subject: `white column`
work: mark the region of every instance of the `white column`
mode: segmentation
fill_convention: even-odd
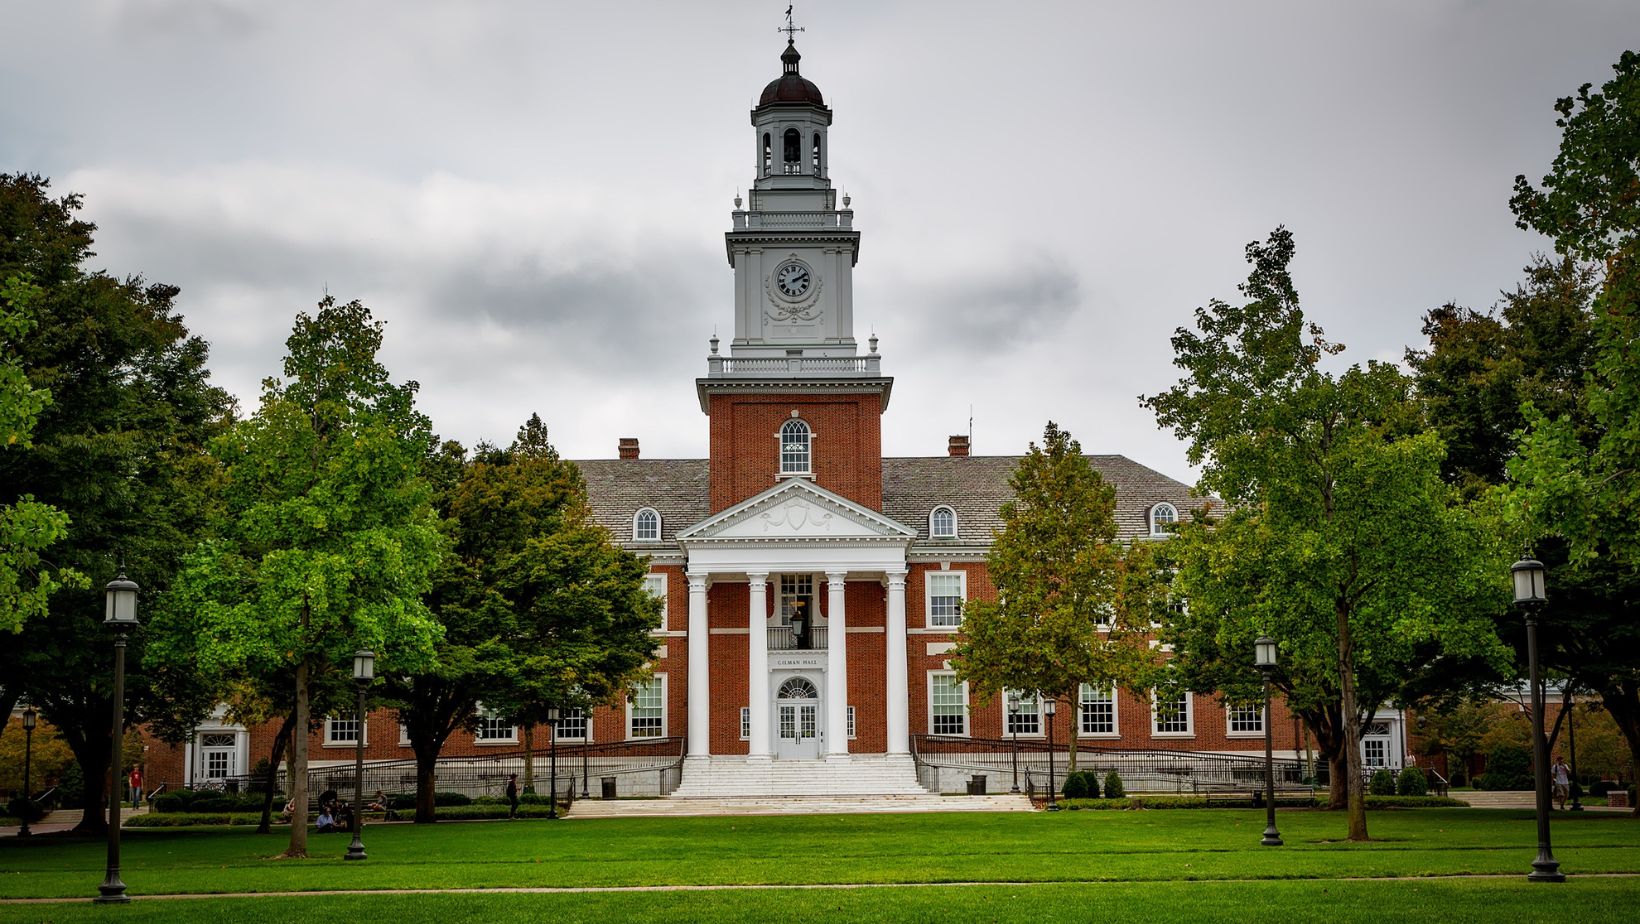
[[[906,571],[887,573],[886,676],[886,698],[887,752],[891,754],[908,754],[909,750],[906,601]]]
[[[748,699],[750,733],[749,756],[755,759],[767,759],[771,756],[769,672],[767,638],[767,573],[749,573],[749,651],[748,668],[749,672]]]
[[[689,588],[687,703],[687,757],[707,757],[710,752],[709,710],[709,668],[707,604],[707,574],[691,572],[688,576]]]
[[[828,757],[846,758],[848,751],[847,724],[848,689],[847,678],[847,644],[845,602],[845,572],[827,572],[828,588],[828,650],[826,696],[826,752]]]

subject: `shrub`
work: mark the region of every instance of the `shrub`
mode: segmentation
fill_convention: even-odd
[[[1526,748],[1510,744],[1499,744],[1487,755],[1487,768],[1485,773],[1476,778],[1476,788],[1498,791],[1509,790],[1530,790],[1534,787],[1530,756]]]
[[[1112,769],[1106,775],[1104,779],[1104,797],[1108,799],[1117,799],[1125,797],[1125,788],[1120,776],[1116,770]]]
[[[237,797],[230,795],[210,796],[195,799],[187,804],[186,812],[194,813],[206,813],[223,814],[241,810],[240,801]]]
[[[1610,789],[1614,788],[1617,784],[1613,781],[1601,779],[1591,784],[1588,791],[1590,796],[1601,797],[1606,795]]]
[[[1390,796],[1396,795],[1396,787],[1393,774],[1387,769],[1381,768],[1374,772],[1370,780],[1368,791],[1369,795]]]
[[[183,810],[184,803],[181,797],[175,793],[166,793],[154,798],[151,803],[152,812],[161,813],[175,813]]]
[[[434,791],[434,803],[436,807],[455,806],[465,806],[473,803],[473,799],[464,793],[453,791]],[[388,796],[388,807],[395,810],[414,810],[416,806],[416,796],[414,792],[393,793]]]
[[[18,796],[10,800],[6,805],[5,814],[11,817],[26,821],[32,824],[38,822],[43,819],[46,813],[43,805],[37,801]]]
[[[1366,807],[1370,809],[1399,808],[1464,807],[1469,803],[1457,799],[1437,796],[1378,796],[1370,795],[1365,798]],[[1325,800],[1319,800],[1324,804]]]
[[[1428,780],[1418,767],[1409,767],[1402,770],[1396,780],[1396,794],[1402,796],[1423,796],[1428,794]]]
[[[1063,782],[1062,791],[1063,797],[1067,799],[1078,799],[1089,798],[1085,775],[1082,771],[1075,771],[1067,774]]]

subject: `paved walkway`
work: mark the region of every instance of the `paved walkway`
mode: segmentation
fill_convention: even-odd
[[[1034,809],[1024,794],[1003,794],[982,796],[897,795],[855,796],[850,795],[765,797],[636,799],[628,800],[581,800],[574,803],[565,816],[568,820],[608,817],[690,817],[768,815],[854,814],[945,812],[1026,812]]]
[[[78,808],[72,809],[58,809],[47,814],[44,819],[30,826],[31,832],[35,834],[60,833],[72,830],[83,818],[83,810]],[[131,809],[128,804],[121,807],[121,822],[136,815],[145,814],[149,811],[148,806],[138,809]],[[0,837],[14,836],[20,831],[20,826],[0,826]]]
[[[1501,808],[1535,810],[1535,793],[1528,791],[1467,791],[1454,794],[1454,797],[1469,803],[1472,808]],[[1583,804],[1583,810],[1589,812],[1629,813],[1632,809],[1625,807],[1615,808],[1603,805]]]
[[[138,894],[131,896],[136,900],[179,900],[305,896],[323,897],[346,896],[457,894],[569,894],[801,890],[808,891],[912,888],[991,887],[1021,888],[1070,885],[1123,886],[1137,884],[1132,881],[1093,880],[1061,880],[1034,881],[875,882],[863,883],[753,884],[550,887],[509,887],[410,889],[363,889],[287,892],[237,892]],[[1145,884],[1176,886],[1185,885],[1211,886],[1226,883],[1354,882],[1392,881],[1398,883],[1450,880],[1509,880],[1526,878],[1520,873],[1418,876],[1332,877],[1269,879],[1212,879],[1146,880]],[[92,897],[64,898],[0,898],[0,906],[92,902]],[[1576,875],[1581,879],[1611,878],[1640,879],[1640,873],[1585,873]]]

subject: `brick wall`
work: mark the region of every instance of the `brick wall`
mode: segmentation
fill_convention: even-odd
[[[881,396],[872,394],[716,395],[710,396],[710,511],[714,514],[772,487],[780,470],[778,431],[794,412],[811,427],[814,480],[818,485],[871,509],[882,510]]]

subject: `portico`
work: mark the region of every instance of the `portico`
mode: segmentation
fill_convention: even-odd
[[[834,762],[849,760],[851,704],[855,710],[854,724],[879,725],[887,754],[909,754],[905,581],[907,548],[915,531],[802,478],[789,479],[678,534],[677,541],[685,553],[689,592],[687,684],[688,758],[713,756],[711,728],[714,681],[713,668],[723,672],[726,661],[711,656],[712,639],[744,633],[747,640],[744,664],[746,761],[761,762],[804,754],[817,743],[817,755]],[[851,639],[879,635],[884,685],[882,701],[850,702]],[[743,630],[711,627],[708,590],[716,586],[733,595],[741,582],[745,585]],[[850,585],[871,583],[883,588],[883,609],[866,625],[851,625],[848,603]],[[867,663],[855,657],[852,664],[865,669]]]

